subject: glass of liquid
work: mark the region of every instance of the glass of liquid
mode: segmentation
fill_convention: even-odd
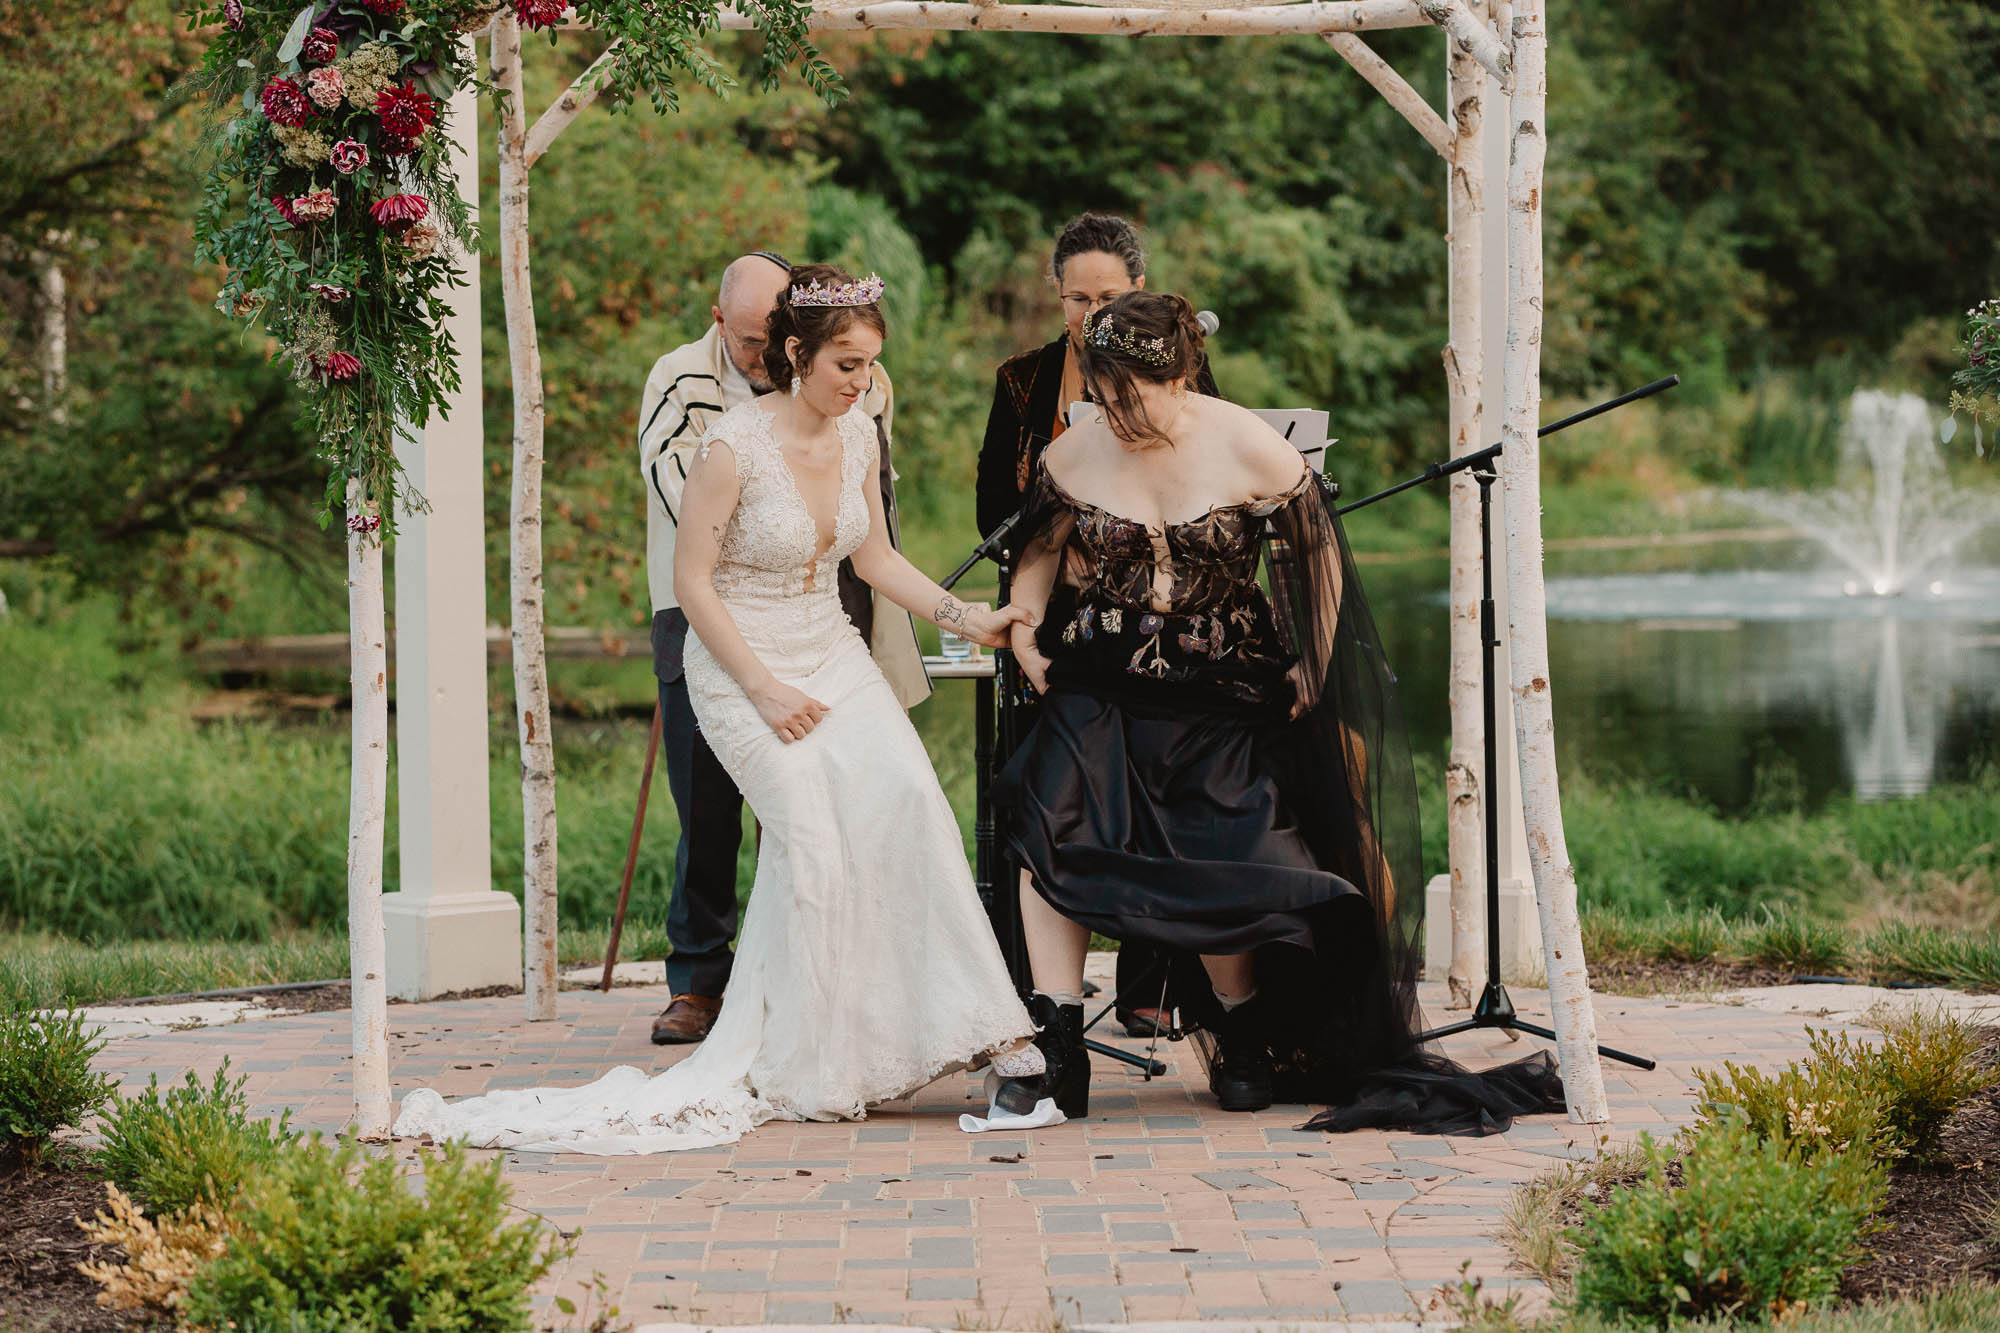
[[[947,659],[958,660],[968,659],[973,655],[974,645],[968,640],[951,631],[940,628],[939,632],[940,646],[940,654]]]

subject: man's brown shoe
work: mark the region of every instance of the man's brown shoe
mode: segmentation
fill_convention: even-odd
[[[658,1045],[698,1043],[706,1037],[713,1025],[722,1003],[722,998],[686,994],[675,996],[666,1010],[653,1022],[650,1041]]]

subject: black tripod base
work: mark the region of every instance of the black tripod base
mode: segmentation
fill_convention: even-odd
[[[1488,983],[1470,1018],[1421,1033],[1418,1042],[1426,1042],[1472,1030],[1491,1029],[1524,1032],[1554,1041],[1557,1036],[1552,1030],[1520,1020],[1503,985],[1497,981]],[[1656,1068],[1655,1061],[1599,1044],[1597,1048],[1600,1055],[1649,1071]]]
[[[1167,1073],[1166,1063],[1123,1050],[1093,1039],[1087,1039],[1084,1044],[1088,1050],[1126,1064],[1138,1069],[1150,1077],[1161,1077]]]

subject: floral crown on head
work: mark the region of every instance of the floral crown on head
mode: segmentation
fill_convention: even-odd
[[[1112,315],[1100,312],[1092,312],[1085,316],[1083,328],[1085,343],[1091,347],[1122,352],[1154,368],[1164,369],[1173,364],[1174,356],[1164,335],[1142,340],[1129,331],[1115,330]]]
[[[811,284],[793,286],[790,290],[790,303],[796,307],[850,307],[871,305],[879,302],[885,290],[885,284],[879,276],[872,274],[864,278],[828,288],[815,279]]]

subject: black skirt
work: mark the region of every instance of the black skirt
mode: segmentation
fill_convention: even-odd
[[[1480,1134],[1503,1131],[1514,1115],[1562,1109],[1559,1077],[1546,1054],[1473,1075],[1409,1039],[1407,997],[1376,944],[1382,932],[1367,894],[1319,864],[1282,793],[1284,724],[1266,709],[1229,707],[1199,691],[1157,687],[1142,701],[1057,686],[1041,700],[1033,727],[995,782],[1006,845],[1044,899],[1060,914],[1104,936],[1157,947],[1164,969],[1137,981],[1144,993],[1119,997],[1127,1008],[1165,1002],[1197,1028],[1212,1027],[1220,1013],[1199,956],[1252,953],[1280,1101],[1331,1104],[1312,1124],[1331,1129],[1386,1127],[1441,1133]],[[1214,1045],[1198,1033],[1197,1048],[1211,1059]]]

